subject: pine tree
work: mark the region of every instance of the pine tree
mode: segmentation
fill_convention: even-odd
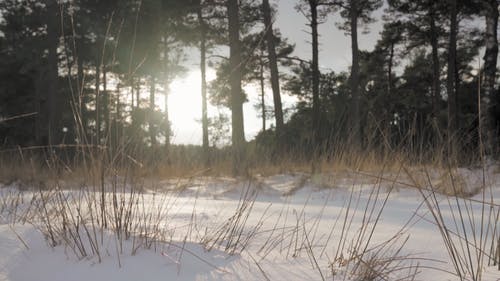
[[[4,103],[0,107],[0,113],[5,118],[32,113],[28,119],[17,119],[1,125],[7,134],[2,136],[4,143],[9,144],[26,143],[43,145],[59,145],[62,140],[62,123],[63,111],[68,111],[67,101],[59,84],[59,46],[60,31],[58,23],[60,19],[60,7],[57,1],[49,1],[45,5],[41,5],[36,1],[7,1],[0,2],[0,9],[4,22],[0,27],[4,35],[1,40],[2,48],[1,52],[3,69],[1,74],[3,79],[2,96]],[[34,134],[25,135],[24,128],[14,124],[21,124],[28,121],[26,129],[30,128]],[[20,135],[24,135],[24,139],[18,139]]]
[[[320,92],[320,76],[321,74],[319,70],[319,38],[318,29],[319,21],[325,17],[324,6],[324,2],[320,0],[305,0],[295,7],[299,10],[307,17],[311,31],[311,42],[312,54],[311,67],[312,77],[311,75],[312,83],[312,139],[315,147],[319,148],[321,141],[320,137],[321,133],[321,112],[319,96]]]
[[[46,44],[45,33],[41,31],[40,27],[43,23],[43,9],[34,5],[23,7],[18,1],[12,0],[0,1],[0,12],[4,20],[0,25],[0,30],[3,36],[0,36],[0,113],[2,120],[0,124],[0,143],[4,146],[19,146],[41,144],[41,135],[47,133],[41,131],[44,116],[40,113],[41,100],[44,86],[43,85],[46,61],[45,48]],[[29,117],[15,118],[30,113]]]
[[[59,7],[57,0],[51,0],[47,2],[47,7],[46,11],[47,15],[47,35],[48,57],[48,76],[46,81],[47,85],[46,100],[46,105],[45,110],[42,110],[42,114],[48,114],[47,135],[47,143],[42,143],[51,145],[60,144],[62,128],[60,121],[59,96],[59,58],[58,54],[59,40],[60,35],[58,27],[58,18],[60,18]]]
[[[365,63],[362,75],[367,81],[361,83],[362,88],[370,88],[366,94],[368,100],[370,116],[365,115],[366,123],[371,121],[379,122],[375,131],[381,133],[380,139],[383,143],[384,148],[389,153],[391,141],[391,124],[394,118],[394,105],[399,95],[396,82],[399,80],[394,72],[394,68],[398,63],[401,51],[398,52],[398,45],[404,44],[404,27],[402,23],[398,21],[386,22],[381,33],[381,37],[377,42],[372,52],[366,52]],[[374,116],[376,120],[372,120]]]
[[[487,106],[483,110],[483,116],[480,117],[485,121],[485,128],[488,145],[491,149],[493,145],[498,143],[498,137],[495,131],[499,132],[500,120],[495,120],[496,111],[500,108],[500,95],[496,93],[497,62],[499,49],[498,44],[498,29],[499,7],[500,3],[495,0],[482,0],[482,13],[485,19],[485,45],[484,64],[483,105]]]
[[[240,28],[239,7],[238,0],[227,0],[228,26],[229,34],[230,56],[230,68],[231,70],[229,80],[231,91],[232,129],[233,164],[233,174],[237,176],[245,172],[245,141],[243,115],[243,96],[241,86],[242,74],[241,69],[242,67],[240,39]]]
[[[208,111],[207,100],[207,80],[206,76],[207,52],[207,24],[204,18],[202,1],[200,0],[199,6],[197,10],[197,17],[199,25],[200,33],[200,41],[199,45],[200,53],[200,61],[201,83],[202,109],[202,142],[204,161],[206,166],[208,166],[210,162],[209,149]]]
[[[244,82],[249,83],[256,81],[260,90],[260,104],[259,102],[260,117],[262,117],[263,127],[264,132],[266,129],[266,120],[274,118],[275,120],[276,107],[267,107],[265,101],[267,82],[273,80],[268,46],[265,31],[261,33],[255,33],[247,35],[243,38],[244,46],[243,52],[247,58],[244,71]],[[288,67],[291,65],[290,54],[294,51],[294,46],[288,43],[285,37],[284,39],[279,31],[274,29],[272,37],[273,43],[272,43],[277,65],[275,66]],[[278,138],[279,142],[281,134],[276,126],[275,134]],[[283,112],[282,105],[280,105],[278,111]],[[281,97],[277,103],[281,104]]]
[[[457,0],[447,0],[449,5],[450,25],[449,24],[450,30],[448,46],[448,57],[447,78],[446,89],[447,87],[448,105],[448,149],[450,154],[452,147],[451,141],[456,137],[458,126],[457,107],[456,80],[456,67],[457,33],[458,25],[457,14],[458,16]]]
[[[267,49],[269,62],[269,67],[271,71],[271,84],[273,93],[274,109],[274,114],[276,122],[276,130],[278,137],[281,137],[283,133],[284,120],[283,119],[283,111],[280,90],[279,76],[276,49],[274,42],[273,28],[271,12],[271,8],[268,0],[263,0],[262,8],[263,10],[264,21],[266,40]],[[265,120],[265,114],[262,119]],[[263,127],[265,128],[265,123]],[[262,111],[265,113],[265,110]]]
[[[208,103],[207,62],[208,64],[207,56],[212,48],[218,43],[222,43],[223,45],[224,40],[221,35],[227,31],[227,27],[226,18],[224,14],[225,5],[205,0],[197,0],[195,11],[196,11],[197,27],[199,35],[200,64],[201,82],[202,110],[202,143],[204,163],[207,167],[210,163],[210,158],[209,149],[210,145],[209,140],[209,130]]]
[[[445,30],[440,26],[444,25],[446,5],[442,1],[428,0],[417,0],[413,1],[405,0],[389,0],[390,10],[394,17],[400,18],[406,28],[406,36],[408,41],[409,50],[425,46],[430,46],[432,51],[432,69],[433,73],[432,94],[432,118],[437,118],[440,109],[439,104],[441,100],[441,63],[439,58],[440,54],[440,42],[445,36]]]
[[[350,125],[352,132],[353,145],[358,147],[362,144],[361,137],[360,103],[359,72],[359,66],[360,60],[358,42],[358,24],[367,24],[373,21],[371,13],[381,7],[384,1],[379,0],[333,0],[330,2],[335,8],[340,9],[340,15],[346,20],[344,24],[341,28],[349,32],[351,39],[352,59],[350,83],[351,89],[351,108]]]

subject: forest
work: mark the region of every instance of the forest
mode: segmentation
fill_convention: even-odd
[[[118,1],[80,0],[59,1],[5,0],[0,3],[0,143],[4,155],[21,149],[45,156],[49,150],[69,156],[80,163],[88,152],[103,151],[111,159],[122,153],[149,163],[174,162],[187,155],[207,167],[221,159],[231,159],[233,174],[241,174],[257,159],[275,161],[285,158],[307,160],[332,157],[349,153],[400,154],[418,161],[452,160],[458,163],[472,163],[482,155],[494,156],[498,149],[500,120],[500,96],[498,78],[498,31],[499,3],[495,0],[298,0],[294,3],[296,14],[291,16],[305,18],[310,56],[300,57],[294,53],[295,44],[283,36],[276,24],[277,4],[266,0],[122,0]],[[202,131],[201,146],[173,144],[168,108],[170,84],[188,71],[186,54],[193,54],[201,75],[200,92],[202,99],[199,125]],[[335,39],[350,41],[350,67],[341,71],[320,69],[319,47],[328,52],[329,46],[321,43],[320,25],[342,30],[346,36]],[[261,93],[261,103],[256,106],[263,125],[255,139],[245,139],[243,104],[249,100],[243,86],[253,84]],[[383,28],[371,50],[359,49],[360,34],[369,33],[373,22],[380,22]],[[209,116],[207,105],[228,109],[229,116]],[[296,101],[289,109],[283,106],[283,96],[294,97]],[[217,145],[217,138],[230,137],[229,147]],[[214,70],[217,78],[207,81],[207,70]],[[272,104],[265,103],[266,90],[272,97]]]
[[[419,280],[500,281],[500,149],[499,0],[0,0],[0,281],[108,281],[167,280],[190,281],[277,280],[412,281]],[[180,139],[182,130],[200,132]]]

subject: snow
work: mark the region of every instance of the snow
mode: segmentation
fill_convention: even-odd
[[[373,280],[393,280],[417,273],[415,280],[458,280],[445,244],[430,210],[423,200],[423,195],[430,195],[429,186],[422,186],[422,190],[410,187],[412,182],[407,175],[395,173],[371,176],[354,172],[333,174],[286,174],[271,176],[256,176],[249,180],[209,177],[143,182],[140,191],[134,192],[129,184],[113,191],[112,181],[107,183],[106,202],[112,205],[113,195],[120,202],[134,202],[136,225],[149,221],[149,226],[136,226],[127,240],[110,230],[98,231],[95,236],[99,249],[99,255],[92,254],[89,240],[84,242],[87,252],[87,256],[77,255],[71,245],[62,241],[52,248],[50,239],[44,235],[47,229],[40,206],[32,202],[43,192],[12,184],[0,188],[0,281],[37,280],[41,281],[138,280],[360,280],[359,274],[375,267],[385,268],[386,272]],[[483,232],[485,249],[489,249],[493,232],[499,232],[498,218],[484,221],[482,199],[494,204],[493,212],[498,212],[500,201],[500,179],[497,167],[489,167],[485,177],[486,189],[472,197],[474,201],[437,194],[434,202],[438,202],[444,222],[454,233],[463,234],[460,226],[455,225],[459,207],[467,207],[465,230],[469,238]],[[46,198],[59,194],[69,202],[67,208],[82,216],[99,214],[98,205],[86,207],[84,198],[100,198],[100,192],[88,186],[84,191],[74,188],[52,193],[44,190]],[[454,174],[461,177],[466,187],[475,190],[483,183],[482,169],[457,169]],[[500,272],[484,259],[481,280],[500,280]],[[443,174],[433,171],[430,182],[443,182]],[[361,263],[354,261],[367,248]],[[81,236],[85,238],[85,233],[80,225]],[[462,250],[464,244],[455,239]],[[107,216],[112,217],[113,212],[108,210]],[[476,250],[472,249],[474,262]],[[145,233],[152,235],[148,240]]]

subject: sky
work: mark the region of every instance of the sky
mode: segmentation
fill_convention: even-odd
[[[169,97],[169,116],[172,123],[173,138],[171,142],[179,144],[202,144],[201,117],[201,88],[200,71],[196,68],[198,52],[191,52],[186,66],[191,69],[185,76],[173,82],[170,88],[171,93]],[[351,63],[350,38],[334,25],[343,20],[336,14],[329,17],[326,22],[319,26],[320,42],[320,50],[319,54],[320,66],[321,70],[347,71]],[[299,12],[295,10],[296,0],[271,0],[271,4],[277,5],[277,15],[273,28],[279,28],[283,36],[288,39],[289,43],[295,44],[295,51],[293,55],[307,60],[311,58],[310,36],[306,18]],[[253,139],[257,133],[261,130],[262,122],[254,108],[259,99],[259,90],[252,86],[248,86],[244,89],[248,94],[249,101],[244,104],[245,133],[247,141]],[[361,50],[371,50],[379,37],[379,33],[382,29],[382,24],[380,20],[369,26],[370,32],[366,34],[359,33],[359,45]],[[294,99],[282,92],[285,105],[289,107],[293,105]],[[215,115],[220,110],[209,105],[209,116]],[[267,89],[268,96],[267,100],[268,104],[272,105],[271,90]],[[214,70],[209,70],[208,80],[215,78]],[[382,8],[374,13],[374,17],[380,18]],[[228,110],[223,111],[229,114]]]

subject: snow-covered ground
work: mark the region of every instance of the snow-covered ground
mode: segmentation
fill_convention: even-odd
[[[419,179],[412,179],[403,172],[370,175],[357,173],[324,174],[320,175],[288,174],[242,180],[227,178],[200,178],[163,181],[142,181],[140,191],[135,192],[118,178],[115,186],[110,180],[105,195],[107,224],[108,230],[100,231],[101,191],[91,187],[75,188],[57,191],[21,190],[16,184],[0,187],[0,281],[35,280],[39,281],[138,280],[409,280],[416,275],[415,280],[460,280],[434,216],[447,227],[462,266],[475,265],[467,271],[476,273],[480,267],[480,280],[500,280],[500,271],[483,255],[477,255],[479,246],[490,255],[493,240],[498,240],[498,216],[500,200],[500,178],[497,167],[490,167],[485,176],[486,192],[477,194],[469,200],[430,193],[429,188],[444,185],[446,176],[429,173],[429,180],[422,179],[426,173],[413,173]],[[484,183],[482,170],[461,169],[454,173],[454,180],[466,190],[477,190]],[[116,229],[125,229],[126,222],[130,228],[117,234]],[[419,184],[424,189],[420,191],[410,186]],[[456,238],[465,234],[469,242]],[[484,257],[478,267],[478,256]],[[49,233],[66,235],[51,237]],[[489,201],[486,206],[477,201]]]

